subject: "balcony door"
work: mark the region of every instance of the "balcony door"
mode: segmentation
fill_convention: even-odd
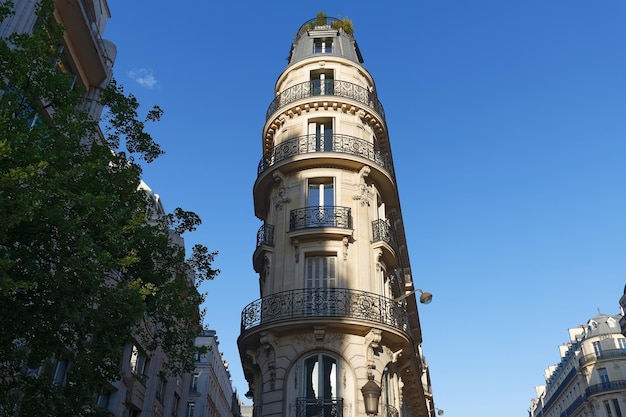
[[[303,384],[305,392],[301,410],[298,414],[299,417],[337,417],[341,415],[341,402],[338,398],[337,388],[338,384],[338,364],[336,359],[330,356],[322,354],[317,354],[304,360],[304,382]]]
[[[329,152],[333,150],[333,120],[329,117],[324,119],[319,119],[310,121],[308,127],[308,133],[307,137],[309,138],[308,149],[309,152]]]
[[[323,70],[321,71],[313,71],[310,73],[311,91],[311,95],[315,96],[320,95],[334,95],[334,75],[332,70]]]
[[[322,179],[310,179],[308,185],[308,213],[306,213],[307,227],[315,227],[334,226],[336,223],[335,219],[334,200],[334,186],[332,177]]]
[[[315,316],[324,316],[335,315],[336,306],[333,302],[334,298],[332,293],[332,289],[336,288],[337,277],[336,270],[336,256],[307,256],[305,263],[305,284],[304,311],[306,315]]]

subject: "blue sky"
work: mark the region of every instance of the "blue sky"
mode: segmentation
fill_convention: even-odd
[[[202,288],[208,292],[206,324],[216,330],[241,400],[247,390],[236,346],[242,308],[259,297],[257,276],[250,263],[260,222],[253,214],[252,188],[261,154],[261,130],[277,77],[284,68],[293,36],[301,24],[323,9],[329,16],[351,18],[366,67],[373,76],[387,117],[415,285],[435,294],[432,304],[420,308],[425,354],[430,365],[435,403],[448,416],[526,416],[535,385],[543,384],[543,369],[559,361],[558,345],[567,341],[567,328],[580,325],[599,312],[617,315],[626,277],[626,119],[626,3],[620,0],[589,1],[575,0],[434,0],[410,2],[337,1],[216,2],[144,0],[108,0],[112,15],[104,37],[117,44],[116,78],[148,109],[154,103],[166,110],[163,120],[149,129],[167,153],[144,169],[144,178],[170,211],[179,206],[199,213],[204,224],[185,239],[189,247],[198,241],[220,252],[215,264],[223,273]]]

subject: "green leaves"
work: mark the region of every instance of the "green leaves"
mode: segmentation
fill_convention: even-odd
[[[158,121],[164,112],[156,105],[141,120],[138,100],[113,81],[105,90],[91,87],[72,87],[75,77],[54,67],[63,57],[63,27],[51,24],[54,1],[41,1],[39,25],[33,34],[16,34],[0,41],[0,312],[0,410],[10,415],[19,410],[23,415],[56,416],[98,415],[92,400],[104,382],[119,379],[119,364],[123,347],[133,333],[149,348],[161,347],[170,359],[164,372],[176,372],[193,367],[194,340],[201,326],[198,308],[205,297],[196,290],[202,280],[212,279],[220,272],[211,268],[215,253],[198,244],[187,261],[184,249],[171,236],[194,230],[201,222],[197,214],[179,209],[157,221],[148,221],[156,209],[140,185],[141,166],[134,159],[150,162],[164,153],[146,129],[148,123]],[[51,368],[55,358],[70,362],[64,383],[53,382]],[[6,15],[8,2],[0,3],[0,18]],[[102,120],[92,118],[101,108],[106,112]]]

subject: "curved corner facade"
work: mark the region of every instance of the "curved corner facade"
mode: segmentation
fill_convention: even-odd
[[[244,371],[250,387],[247,397],[253,398],[256,416],[333,416],[365,415],[366,409],[362,389],[371,378],[382,389],[377,410],[381,415],[427,417],[433,407],[427,367],[421,353],[421,332],[383,106],[379,101],[373,78],[362,65],[362,57],[350,30],[337,19],[317,18],[302,25],[292,46],[288,66],[278,77],[273,98],[268,107],[262,135],[262,153],[253,190],[255,214],[263,222],[257,233],[257,245],[252,257],[254,270],[259,274],[260,298],[250,303],[242,313],[241,333],[238,343]]]
[[[626,414],[626,338],[621,333],[620,323],[621,315],[614,316],[599,314],[583,325],[569,329],[570,341],[560,347],[561,360],[558,364],[548,367],[544,373],[546,384],[535,387],[538,397],[532,399],[528,417],[581,417],[585,416],[608,417],[618,417]]]

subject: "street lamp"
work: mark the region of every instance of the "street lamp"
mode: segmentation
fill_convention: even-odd
[[[432,293],[427,292],[423,292],[422,289],[416,289],[404,294],[394,299],[395,302],[400,301],[404,299],[417,292],[421,294],[419,298],[420,303],[425,304],[429,304],[432,300],[433,296]]]
[[[380,386],[375,382],[373,374],[368,374],[368,381],[361,389],[362,394],[364,399],[365,407],[366,412],[368,416],[377,415],[378,411],[379,400],[381,395],[382,390]]]

